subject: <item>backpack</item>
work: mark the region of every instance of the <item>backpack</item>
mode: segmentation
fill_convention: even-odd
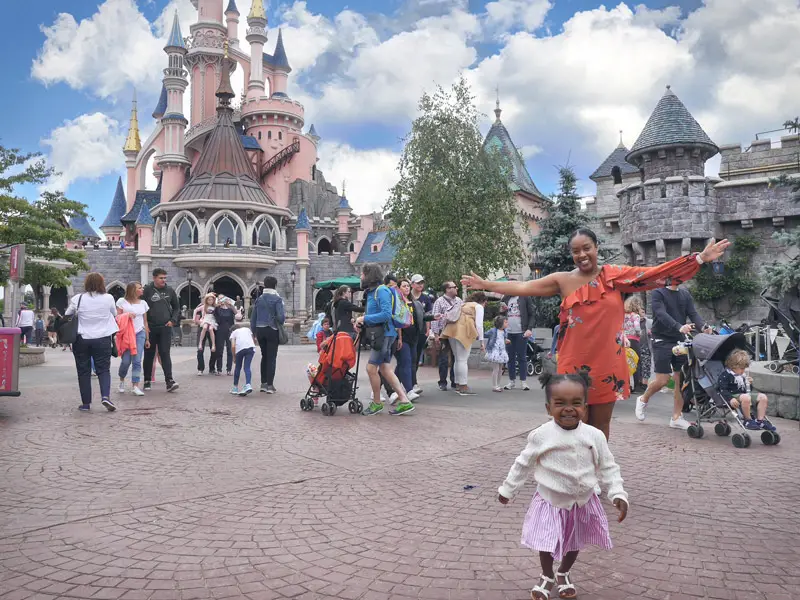
[[[377,303],[377,292],[382,287],[388,290],[391,294],[392,320],[395,328],[402,329],[409,327],[413,324],[413,315],[404,301],[401,296],[399,290],[383,285],[376,288],[374,295],[374,299]]]

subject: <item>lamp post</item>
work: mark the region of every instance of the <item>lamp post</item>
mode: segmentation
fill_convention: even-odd
[[[314,299],[314,288],[316,281],[315,277],[311,275],[310,280],[310,297],[311,309],[308,314],[313,314],[316,309]]]
[[[292,287],[292,292],[293,308],[292,317],[296,316],[296,308],[295,291],[296,273],[293,269],[290,274],[290,279]]]
[[[186,269],[187,287],[186,285],[187,293],[187,298],[185,306],[187,307],[187,311],[191,310],[190,306],[191,302],[191,284],[193,277],[193,271],[190,267]]]

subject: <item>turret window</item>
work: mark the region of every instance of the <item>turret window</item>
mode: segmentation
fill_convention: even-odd
[[[257,135],[258,135],[258,140],[261,140],[262,139],[262,135],[260,131],[259,131]]]
[[[281,140],[282,140],[282,133],[280,130],[278,133],[278,139]]]
[[[267,139],[270,140],[272,139],[272,132],[270,131],[268,131],[267,135]]]
[[[620,167],[616,166],[614,166],[611,172],[613,179],[614,184],[617,185],[622,184],[622,176]]]
[[[213,222],[209,231],[209,243],[213,246],[234,245],[238,247],[242,247],[242,232],[238,223],[233,220],[227,215],[223,215]]]
[[[254,223],[254,227],[252,239],[252,245],[264,248],[269,248],[274,251],[277,250],[277,245],[278,239],[277,232],[272,222],[266,217],[262,217]]]
[[[188,217],[183,217],[173,231],[172,238],[172,243],[173,247],[177,247],[185,245],[198,244],[198,230],[196,225],[193,220]]]

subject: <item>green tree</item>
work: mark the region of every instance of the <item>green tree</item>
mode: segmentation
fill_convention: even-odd
[[[790,231],[781,231],[773,233],[773,238],[786,248],[786,258],[779,262],[775,262],[765,266],[764,271],[765,278],[768,285],[780,294],[784,294],[790,291],[794,291],[800,284],[800,230],[795,229]],[[793,201],[800,201],[800,177],[791,177],[783,174],[778,177],[770,179],[769,187],[780,188],[789,188]],[[800,131],[800,118],[793,121],[784,122],[784,127],[794,132]]]
[[[752,235],[741,235],[733,239],[730,255],[726,260],[724,277],[715,275],[711,265],[704,265],[692,281],[692,294],[694,298],[712,310],[715,318],[732,318],[749,306],[753,297],[758,291],[759,283],[752,268],[752,260],[761,243]]]
[[[32,202],[15,194],[15,188],[20,185],[39,185],[44,183],[55,173],[38,154],[23,154],[17,149],[0,147],[0,249],[6,256],[11,246],[24,243],[26,247],[25,282],[35,288],[39,285],[63,286],[68,284],[69,277],[87,269],[82,252],[67,250],[65,243],[76,238],[79,234],[67,226],[67,220],[74,215],[85,215],[85,205],[67,199],[62,192],[43,192],[39,199]],[[3,259],[0,263],[0,284],[5,285],[9,275],[8,261]]]
[[[530,247],[534,260],[542,269],[543,275],[557,272],[570,271],[575,268],[568,246],[568,238],[577,228],[589,226],[589,218],[582,208],[577,190],[577,178],[572,167],[564,166],[559,168],[559,192],[551,197],[553,201],[548,216],[541,221],[539,234],[532,240]],[[552,298],[534,298],[538,326],[547,327],[554,325],[557,319],[560,301],[559,297]],[[600,256],[607,259],[610,253],[600,245]]]
[[[399,271],[424,273],[428,282],[435,286],[447,280],[456,280],[470,269],[486,275],[516,269],[524,260],[523,248],[514,227],[518,212],[509,184],[509,163],[496,151],[483,149],[483,138],[478,127],[479,117],[469,85],[462,77],[448,93],[440,87],[432,94],[424,94],[419,103],[420,116],[413,121],[398,168],[401,180],[391,189],[385,208],[392,222],[391,243],[396,247],[395,266]]]

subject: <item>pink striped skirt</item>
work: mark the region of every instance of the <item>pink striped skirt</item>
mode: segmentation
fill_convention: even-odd
[[[533,498],[525,519],[521,539],[522,545],[533,550],[551,553],[556,561],[560,561],[566,553],[581,550],[587,545],[593,545],[608,549],[612,548],[606,513],[597,495],[593,494],[589,501],[583,506],[574,505],[571,509],[566,509],[554,507],[536,492]]]

